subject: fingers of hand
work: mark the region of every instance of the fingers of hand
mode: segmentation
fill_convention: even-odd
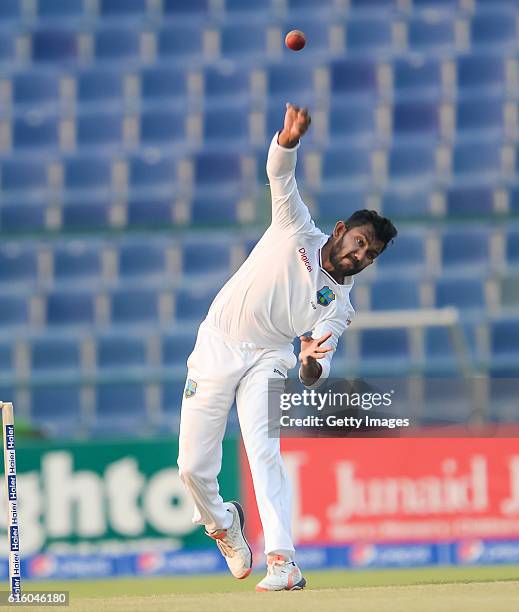
[[[331,334],[333,333],[329,332],[327,333],[317,340],[317,345],[320,346],[333,335]]]
[[[330,351],[333,350],[332,347],[318,347],[320,348],[315,348],[314,351],[316,353],[325,353]]]

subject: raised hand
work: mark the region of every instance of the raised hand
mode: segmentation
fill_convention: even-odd
[[[278,136],[278,143],[282,146],[290,148],[294,147],[305,133],[310,125],[311,118],[307,108],[300,108],[290,103],[287,103],[283,129]]]

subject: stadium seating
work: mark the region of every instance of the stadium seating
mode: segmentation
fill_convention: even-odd
[[[0,385],[6,394],[22,393],[32,419],[46,423],[49,432],[58,436],[115,430],[134,432],[146,414],[146,427],[170,433],[177,428],[187,358],[194,345],[196,330],[217,291],[251,250],[271,218],[264,158],[273,133],[282,126],[285,102],[309,106],[314,120],[299,152],[298,186],[318,225],[329,231],[336,221],[361,208],[375,208],[397,222],[399,238],[356,283],[351,300],[375,312],[454,306],[458,309],[473,366],[490,375],[509,375],[519,369],[519,187],[516,2],[462,2],[455,0],[246,1],[46,0],[1,0],[0,5],[0,225],[5,237],[0,249],[0,284],[4,290],[0,319]],[[460,364],[447,328],[356,330],[353,325],[339,346],[333,372],[355,371],[360,374],[451,374]],[[283,34],[296,27],[307,34],[306,48],[298,54],[283,47]],[[509,415],[510,398],[502,393],[491,419]]]

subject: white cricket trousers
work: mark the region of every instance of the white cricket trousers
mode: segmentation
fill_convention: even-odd
[[[285,375],[297,362],[291,343],[284,349],[261,349],[251,344],[234,340],[204,322],[199,330],[194,350],[188,359],[188,378],[196,382],[196,392],[190,397],[183,396],[181,416],[178,465],[181,479],[195,502],[193,523],[203,525],[210,531],[229,527],[231,516],[226,510],[219,492],[217,477],[221,469],[222,455],[222,444],[229,412],[235,398],[240,426],[252,476],[257,503],[264,534],[266,554],[276,551],[294,551],[291,534],[291,487],[281,458],[279,437],[268,437],[268,379],[279,379],[279,391],[282,391],[283,378],[273,368]]]

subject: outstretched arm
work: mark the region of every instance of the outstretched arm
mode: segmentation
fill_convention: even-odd
[[[285,229],[292,228],[296,231],[300,229],[307,223],[311,222],[310,214],[299,194],[295,177],[295,170],[300,139],[308,129],[311,119],[307,109],[301,109],[291,104],[287,104],[283,129],[275,135],[270,146],[267,163],[267,172],[271,189],[272,205],[272,220],[274,224]]]

